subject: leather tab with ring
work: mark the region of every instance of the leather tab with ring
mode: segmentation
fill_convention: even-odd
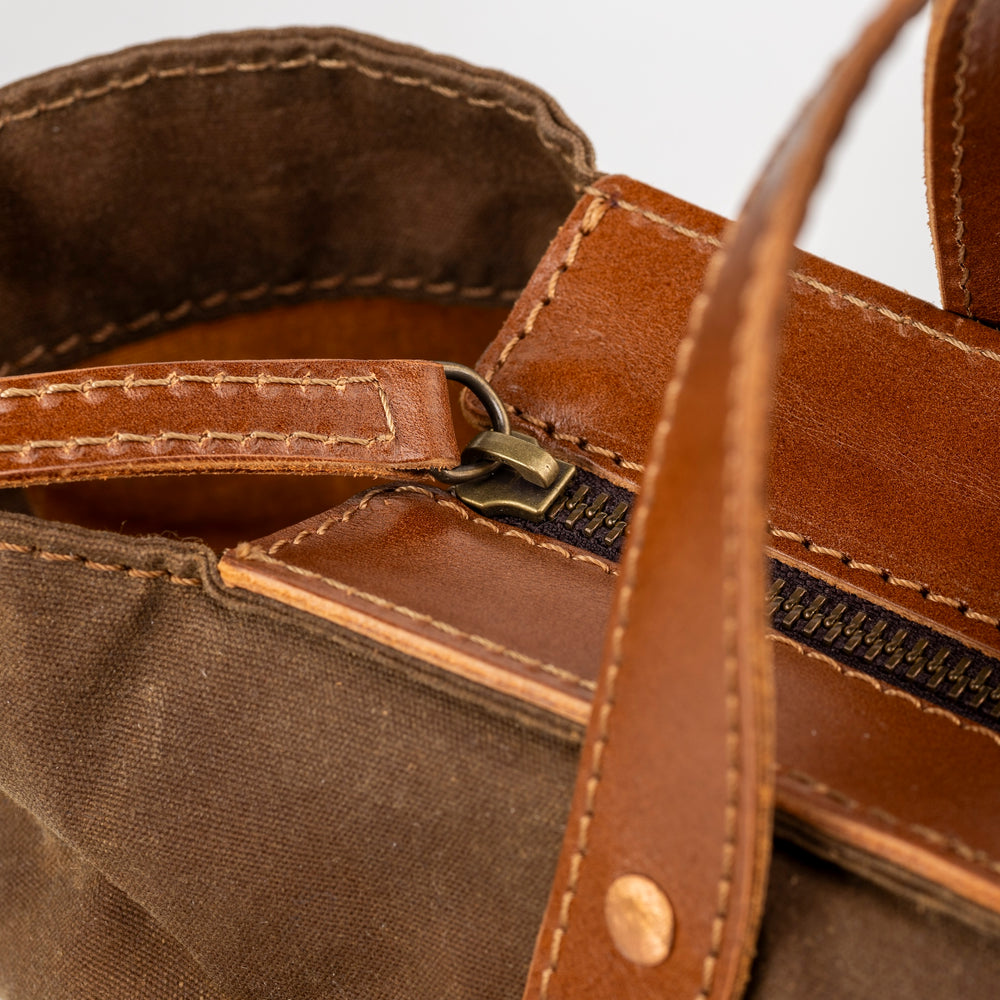
[[[447,379],[458,382],[470,389],[483,405],[491,421],[492,429],[477,436],[464,451],[462,464],[452,469],[432,471],[439,481],[451,484],[464,484],[484,479],[504,466],[513,471],[517,477],[537,487],[549,488],[561,477],[561,464],[540,447],[534,439],[522,434],[512,434],[508,415],[504,404],[490,384],[471,368],[451,362],[440,362]]]

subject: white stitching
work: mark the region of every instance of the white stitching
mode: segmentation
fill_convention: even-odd
[[[915,591],[924,599],[934,603],[939,603],[958,611],[962,616],[1000,628],[1000,619],[971,609],[966,602],[934,592],[926,585],[896,575],[886,568],[858,561],[841,551],[816,544],[809,538],[798,533],[777,528],[769,524],[767,530],[774,537],[800,543],[808,552],[836,558],[848,568],[876,575],[886,584]]]
[[[251,376],[235,376],[221,371],[214,375],[202,375],[173,371],[161,378],[142,378],[129,375],[122,379],[89,379],[79,383],[48,383],[31,387],[12,387],[0,390],[0,399],[37,398],[55,394],[76,393],[87,395],[96,390],[119,389],[126,393],[137,388],[168,387],[186,383],[205,384],[217,387],[223,384],[236,384],[260,387],[272,385],[310,387],[314,386],[340,388],[350,384],[374,381],[374,376],[346,376],[333,379],[319,378],[308,375],[304,377],[288,377],[272,375],[266,372]]]
[[[136,333],[158,322],[176,323],[195,310],[212,311],[232,300],[242,303],[250,302],[269,294],[294,299],[304,293],[332,291],[343,286],[370,289],[380,285],[401,291],[422,291],[435,296],[455,296],[472,300],[482,300],[494,297],[503,302],[513,301],[520,295],[520,289],[497,290],[495,286],[460,286],[454,282],[431,282],[420,277],[390,278],[379,272],[374,274],[350,276],[343,273],[309,281],[303,280],[280,285],[262,284],[236,292],[220,290],[197,301],[189,299],[168,310],[152,310],[131,321],[120,323],[108,323],[90,335],[73,334],[54,346],[37,344],[17,361],[0,363],[0,377],[30,365],[44,357],[65,354],[83,345],[100,345],[120,333]]]
[[[581,173],[572,155],[561,146],[541,134],[541,122],[536,115],[511,107],[499,99],[482,98],[439,84],[428,78],[398,75],[366,64],[333,58],[322,58],[313,51],[302,57],[284,60],[270,59],[258,63],[228,61],[224,63],[205,66],[192,65],[160,69],[153,67],[128,79],[112,78],[102,85],[85,90],[78,87],[67,97],[42,102],[21,111],[0,115],[0,131],[11,124],[29,120],[49,112],[65,109],[81,102],[98,100],[113,93],[133,90],[155,81],[239,73],[258,73],[272,71],[291,71],[311,67],[332,71],[353,70],[371,80],[391,82],[402,86],[425,89],[444,98],[461,101],[477,109],[498,110],[521,122],[534,123],[536,137],[542,145],[558,154],[571,168],[575,176]]]

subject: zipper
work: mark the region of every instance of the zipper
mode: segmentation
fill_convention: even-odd
[[[932,629],[775,558],[767,561],[771,582],[767,595],[767,615],[772,630],[849,668],[929,702],[1000,734],[1000,659]],[[485,485],[458,486],[455,492],[462,501],[497,521],[569,544],[611,561],[618,561],[636,495],[590,472],[561,462],[559,482],[546,490],[517,482],[502,470]],[[534,502],[524,505],[524,490],[530,491]]]
[[[529,519],[499,503],[489,509],[477,505],[468,488],[459,487],[456,492],[462,501],[498,521],[516,527],[528,527],[531,531],[577,547],[611,561],[617,561],[620,557],[626,531],[636,495],[625,488],[611,483],[589,471],[569,466],[572,471],[561,488],[537,515]]]

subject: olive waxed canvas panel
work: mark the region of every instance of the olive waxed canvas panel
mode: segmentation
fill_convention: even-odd
[[[406,658],[271,602],[223,588],[207,548],[157,539],[132,541],[8,514],[0,523],[0,700],[0,789],[37,821],[7,805],[0,915],[0,997],[134,996],[133,986],[162,974],[145,945],[149,940],[179,981],[194,967],[224,995],[297,998],[342,996],[485,997],[515,995],[524,977],[562,834],[577,749],[577,734]],[[111,976],[100,955],[123,967]]]

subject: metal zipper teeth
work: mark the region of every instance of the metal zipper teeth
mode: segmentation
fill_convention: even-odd
[[[772,558],[768,566],[772,582],[768,592],[768,615],[773,630],[850,668],[934,704],[996,732],[1000,732],[1000,658],[990,656],[885,609],[877,603],[855,595]],[[568,489],[539,524],[512,518],[500,519],[563,541],[615,562],[619,557],[635,495],[585,470],[578,470]]]
[[[554,503],[540,522],[531,522],[512,515],[494,516],[495,520],[532,531],[585,550],[610,561],[619,560],[635,495],[625,488],[617,486],[586,470],[577,469],[566,490]]]
[[[888,610],[874,602],[849,593],[776,560],[770,561],[772,583],[767,594],[767,609],[773,630],[818,652],[825,653],[841,663],[1000,733],[1000,660],[972,648]]]

